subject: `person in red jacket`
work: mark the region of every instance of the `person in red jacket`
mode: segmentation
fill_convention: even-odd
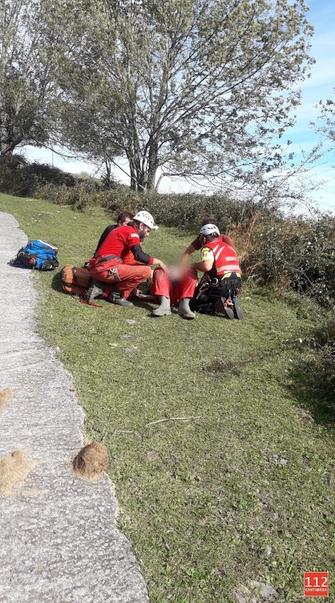
[[[160,304],[157,308],[153,310],[152,315],[158,317],[171,314],[171,306],[178,306],[178,314],[184,318],[191,319],[195,318],[195,314],[191,310],[189,305],[195,291],[197,284],[197,273],[194,269],[183,266],[172,266],[166,271],[159,269],[155,269],[151,286],[150,293],[158,299]]]
[[[185,250],[182,255],[180,261],[182,265],[187,264],[189,257],[196,251],[200,251],[203,245],[202,236],[199,234]],[[232,239],[228,235],[220,234],[222,241],[234,248],[234,243]],[[209,224],[213,224],[213,222],[209,220],[204,220],[201,225],[202,226]]]
[[[93,255],[95,256],[98,250],[107,237],[110,232],[119,226],[122,226],[127,224],[133,220],[133,214],[128,211],[123,211],[118,215],[116,224],[111,224],[106,227],[102,233],[100,237],[95,251]],[[87,269],[90,261],[86,261],[83,267]],[[132,255],[130,251],[129,257],[130,259]],[[132,262],[135,263],[135,261]]]
[[[133,220],[134,217],[132,213],[128,211],[123,211],[117,216],[117,220],[116,224],[112,224],[107,226],[104,230],[100,237],[94,253],[94,255],[96,254],[103,243],[107,237],[109,233],[117,227],[126,225]]]
[[[190,305],[197,286],[197,271],[203,272],[204,276],[201,283],[203,292],[206,283],[207,294],[210,298],[214,288],[216,293],[222,293],[223,289],[227,292],[228,279],[232,278],[235,285],[240,284],[241,272],[236,252],[232,245],[227,243],[227,238],[220,234],[218,227],[213,224],[204,224],[200,230],[199,235],[183,254],[179,272],[171,270],[169,274],[160,270],[154,272],[151,292],[160,298],[160,306],[153,311],[153,316],[171,315],[171,305],[179,303],[179,313],[183,318],[194,319],[195,315]],[[185,256],[190,256],[196,249],[199,243],[201,250],[201,261],[193,263],[189,269],[185,269]],[[193,309],[198,305],[193,303]]]
[[[241,286],[241,270],[238,257],[231,240],[227,243],[227,237],[221,235],[216,225],[210,224],[206,224],[201,229],[199,234],[202,243],[201,254],[201,261],[193,265],[204,273],[191,304],[191,308],[214,313],[218,312],[223,313],[230,319],[236,318],[243,319],[243,312],[239,305],[237,299]]]
[[[113,291],[109,298],[112,302],[125,307],[134,305],[128,299],[131,291],[141,283],[149,278],[151,274],[150,266],[155,264],[166,272],[167,268],[164,262],[145,253],[141,246],[141,242],[151,231],[157,229],[152,215],[148,211],[138,211],[134,217],[133,221],[124,226],[117,227],[110,232],[89,262],[88,268],[94,280],[92,285],[88,292],[88,299],[90,303],[103,292],[101,283],[113,285]],[[125,261],[130,251],[140,264],[136,265],[126,263]]]

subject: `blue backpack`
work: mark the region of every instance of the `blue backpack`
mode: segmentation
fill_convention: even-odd
[[[35,269],[44,271],[47,270],[52,270],[57,267],[58,267],[59,263],[57,259],[57,255],[58,249],[54,246],[41,240],[30,240],[26,246],[21,248],[18,252],[16,258],[10,261],[10,264],[18,267]]]

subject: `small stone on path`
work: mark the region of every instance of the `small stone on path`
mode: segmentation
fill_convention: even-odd
[[[13,392],[10,388],[7,388],[0,390],[0,410],[5,407],[6,404],[8,400],[12,398],[13,394]]]
[[[11,496],[18,493],[26,478],[31,471],[36,466],[37,462],[30,459],[29,458],[24,450],[16,450],[4,457],[0,458],[0,495],[5,496]]]

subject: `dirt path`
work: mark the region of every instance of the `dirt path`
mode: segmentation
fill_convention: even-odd
[[[105,475],[96,485],[73,477],[69,461],[83,444],[82,426],[84,415],[73,390],[71,376],[36,332],[36,298],[31,271],[11,267],[6,264],[27,240],[14,218],[8,214],[0,212],[0,387],[11,387],[15,394],[0,412],[0,458],[16,450],[25,450],[29,458],[38,462],[26,479],[21,489],[13,496],[5,497],[0,495],[0,603],[73,603],[100,602],[137,603],[148,602],[147,590],[129,542],[117,529],[115,518],[117,502],[112,492],[110,480]]]

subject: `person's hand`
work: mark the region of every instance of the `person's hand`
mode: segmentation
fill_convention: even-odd
[[[168,268],[166,264],[161,260],[157,259],[155,263],[166,272],[168,272]]]

